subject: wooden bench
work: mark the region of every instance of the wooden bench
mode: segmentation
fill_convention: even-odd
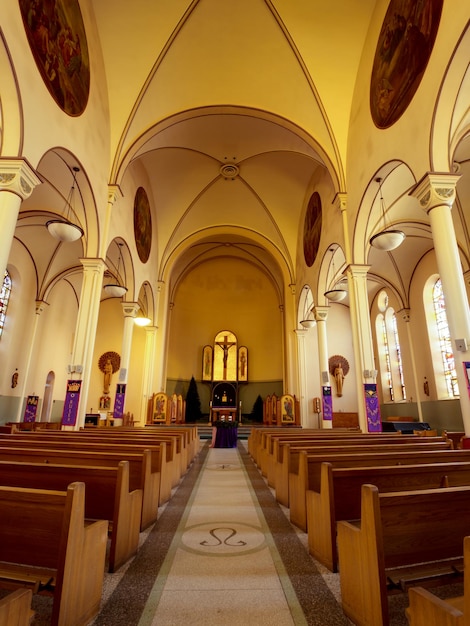
[[[0,481],[3,486],[20,487],[48,490],[66,490],[68,484],[81,481],[85,483],[85,516],[87,520],[105,519],[109,521],[110,540],[108,568],[113,573],[129,560],[137,552],[139,544],[142,503],[142,489],[130,491],[129,482],[129,461],[122,461],[115,467],[96,467],[16,462],[0,461]]]
[[[340,521],[337,526],[342,606],[345,614],[358,626],[373,625],[389,626],[388,593],[407,591],[410,586],[450,583],[460,579],[463,571],[463,542],[470,526],[470,487],[453,487],[440,489],[382,493],[373,485],[362,485],[361,502],[361,518],[356,522]]]
[[[409,591],[409,600],[410,604],[406,611],[406,613],[410,626],[467,626],[470,622],[470,535],[464,538],[464,595],[462,596],[444,599],[439,598],[428,590],[422,587],[412,587]]]
[[[86,434],[64,431],[59,433],[49,432],[39,432],[4,435],[0,434],[0,446],[5,444],[12,445],[27,445],[33,447],[44,447],[51,448],[59,446],[67,446],[71,449],[82,449],[99,451],[103,450],[127,453],[144,449],[156,450],[164,444],[165,456],[160,458],[158,470],[161,475],[161,498],[165,497],[164,502],[168,501],[171,495],[171,490],[178,484],[181,477],[181,457],[177,452],[177,440],[170,437],[151,442],[145,441],[132,441],[128,444],[126,439],[103,436],[90,437]],[[136,450],[131,450],[133,445]]]
[[[17,589],[0,600],[0,626],[29,626],[35,614],[31,608],[32,594],[32,589]]]
[[[137,489],[142,489],[142,500],[141,531],[157,520],[160,489],[160,473],[157,468],[158,460],[153,455],[153,450],[147,449],[133,453],[111,452],[67,449],[63,446],[55,448],[29,447],[23,447],[0,445],[0,460],[33,463],[117,467],[122,460],[129,461],[129,479],[131,492]]]
[[[465,462],[405,465],[358,467],[335,467],[330,463],[321,463],[320,491],[307,490],[307,522],[309,551],[312,556],[333,572],[337,572],[338,562],[336,539],[336,522],[344,520],[352,520],[360,518],[361,500],[361,486],[366,483],[375,484],[381,493],[393,491],[403,491],[454,486],[470,485],[470,462]]]
[[[394,446],[393,450],[386,451],[385,447],[370,449],[366,446],[361,446],[361,451],[349,452],[342,451],[330,452],[326,449],[311,453],[300,451],[297,457],[298,464],[289,475],[289,509],[291,522],[307,533],[306,493],[310,489],[316,491],[320,491],[321,464],[328,461],[335,466],[350,467],[360,467],[376,465],[410,465],[428,463],[460,461],[470,461],[470,455],[462,456],[463,451],[427,449],[419,443],[415,448]]]
[[[28,587],[35,593],[48,593],[53,595],[52,626],[84,626],[99,612],[104,574],[108,528],[108,522],[103,520],[90,523],[85,522],[85,484],[80,482],[69,485],[66,491],[53,491],[6,487],[0,487],[0,586],[7,588]]]
[[[285,506],[289,507],[289,473],[294,470],[291,461],[291,456],[303,449],[308,452],[322,445],[335,445],[348,448],[356,446],[385,444],[402,446],[409,443],[418,443],[423,441],[414,435],[398,435],[394,434],[384,434],[341,437],[336,437],[332,440],[326,439],[321,441],[308,439],[302,440],[274,439],[272,454],[268,466],[268,483],[276,492],[276,499]],[[442,441],[449,441],[442,437],[436,437],[431,440],[427,438],[426,443],[438,442],[438,446],[446,448],[452,447],[450,443],[443,445]]]

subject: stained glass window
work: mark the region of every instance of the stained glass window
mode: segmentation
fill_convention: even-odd
[[[403,368],[400,343],[398,332],[397,322],[395,313],[391,316],[393,335],[394,335],[397,364],[398,371],[402,392],[402,397],[405,401],[406,397],[406,392],[404,380]]]
[[[387,333],[386,325],[384,316],[382,316],[382,344],[386,369],[385,373],[388,387],[390,395],[390,400],[393,401],[394,399],[394,394],[392,381],[392,377],[390,356],[390,352],[388,340]]]
[[[6,316],[9,299],[10,299],[12,282],[11,284],[11,278],[7,270],[5,270],[4,278],[2,288],[0,294],[0,338],[3,332]]]
[[[450,397],[459,397],[459,392],[455,363],[452,347],[449,327],[447,321],[446,308],[441,279],[438,279],[435,283],[433,289],[433,301],[436,324],[438,334],[440,353],[441,353],[445,380],[448,393]]]

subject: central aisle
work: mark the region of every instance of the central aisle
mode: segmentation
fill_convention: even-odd
[[[197,624],[220,626],[252,625],[300,626],[307,624],[281,560],[237,449],[211,448],[208,453],[166,558],[158,575],[138,626]]]

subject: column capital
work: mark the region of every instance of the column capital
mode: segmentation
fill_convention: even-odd
[[[128,317],[135,318],[140,308],[140,307],[139,303],[135,302],[122,302],[121,304],[124,316],[124,317]]]
[[[441,206],[447,206],[451,208],[455,199],[457,183],[461,175],[446,173],[437,173],[427,172],[410,191],[409,195],[417,199],[422,209],[427,213],[434,208]]]
[[[20,158],[15,159],[0,159],[0,191],[8,191],[17,195],[23,200],[29,197],[36,186],[43,182],[26,160]]]
[[[333,200],[333,205],[337,208],[342,212],[347,210],[347,194],[344,192],[338,192],[335,196]]]
[[[309,329],[300,328],[296,328],[295,330],[294,328],[294,333],[296,334],[298,338],[304,339],[305,338],[307,334]]]
[[[328,315],[328,314],[330,307],[328,306],[315,306],[313,309],[314,317],[317,322],[321,321],[325,321],[326,322]]]
[[[114,205],[115,202],[123,197],[123,194],[121,188],[117,185],[110,184],[109,186],[108,184],[108,202],[109,204]]]
[[[408,322],[410,322],[411,315],[410,313],[410,309],[408,308],[404,308],[397,312],[402,317],[403,321]]]
[[[39,316],[41,314],[42,314],[49,305],[46,301],[42,300],[37,300],[35,303],[35,314]]]
[[[371,266],[367,265],[359,265],[351,264],[346,268],[346,272],[348,273],[354,278],[362,277],[367,276],[367,274]]]
[[[85,270],[96,271],[104,273],[105,268],[107,267],[105,261],[101,258],[81,258],[80,260]]]

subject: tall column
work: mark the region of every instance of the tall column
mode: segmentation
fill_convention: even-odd
[[[456,186],[460,176],[451,174],[427,173],[417,184],[409,194],[417,198],[423,210],[427,213],[430,221],[438,269],[447,306],[446,311],[451,336],[454,341],[454,356],[460,395],[460,403],[466,436],[470,436],[470,399],[467,390],[467,381],[463,363],[470,360],[469,350],[470,338],[470,316],[458,246],[452,219],[451,210],[455,198]]]
[[[325,306],[316,306],[314,309],[314,314],[317,325],[318,351],[320,375],[321,378],[320,383],[321,388],[326,385],[330,386],[329,375],[328,349],[327,334],[327,320],[329,307]],[[322,414],[322,428],[332,428],[332,420],[324,420]]]
[[[0,159],[0,276],[2,280],[6,269],[20,209],[22,201],[30,196],[34,188],[42,182],[30,166],[25,160],[19,158],[17,159]]]
[[[134,320],[140,308],[139,304],[136,302],[121,302],[124,316],[124,323],[121,352],[119,382],[122,383],[127,383],[133,334],[135,324]]]
[[[19,422],[22,421],[22,408],[23,400],[26,396],[26,391],[28,383],[29,374],[33,352],[34,352],[35,342],[39,321],[39,317],[48,305],[45,301],[36,301],[35,310],[35,315],[31,337],[29,342],[29,346],[27,358],[25,366],[24,376],[22,376],[23,383],[20,392],[20,400],[17,414],[15,422]]]
[[[155,363],[156,341],[158,327],[154,326],[148,326],[144,328],[146,335],[144,357],[144,366],[142,379],[141,396],[141,404],[139,416],[139,426],[145,426],[147,417],[148,403],[153,393],[153,387],[152,389]]]
[[[413,340],[410,327],[410,309],[403,309],[399,312],[402,316],[402,319],[406,322],[407,337],[410,353],[412,369],[416,398],[419,421],[423,421],[421,402],[420,386],[418,382],[415,355],[414,349]]]
[[[300,406],[300,420],[301,426],[306,427],[308,426],[308,385],[307,374],[306,351],[306,339],[308,330],[304,329],[295,329],[294,332],[297,338],[297,346],[299,370],[300,392],[299,404]]]
[[[350,304],[350,311],[355,363],[359,424],[364,433],[369,431],[366,412],[364,392],[364,386],[366,375],[372,373],[375,369],[372,337],[367,286],[367,273],[370,266],[358,265],[349,265],[347,270]]]
[[[106,258],[106,254],[109,243],[109,233],[113,207],[116,201],[123,197],[122,191],[118,185],[108,185],[108,197],[102,235],[99,243],[100,247],[99,254],[101,258]]]
[[[297,343],[295,340],[294,332],[289,330],[296,327],[297,318],[296,313],[296,305],[295,301],[296,287],[295,283],[289,286],[291,298],[285,298],[285,304],[282,310],[283,314],[283,324],[282,329],[284,341],[284,377],[284,393],[295,395],[298,397],[299,389],[299,373]]]
[[[71,364],[81,366],[82,385],[81,389],[77,421],[74,429],[80,429],[84,424],[92,365],[93,353],[97,327],[104,270],[106,266],[102,259],[86,259],[80,259],[83,266],[83,278],[72,356]]]
[[[341,212],[342,224],[343,228],[344,250],[345,258],[348,265],[352,263],[352,257],[349,234],[349,229],[347,207],[347,194],[339,192],[341,193],[337,193],[334,199],[334,204]]]

